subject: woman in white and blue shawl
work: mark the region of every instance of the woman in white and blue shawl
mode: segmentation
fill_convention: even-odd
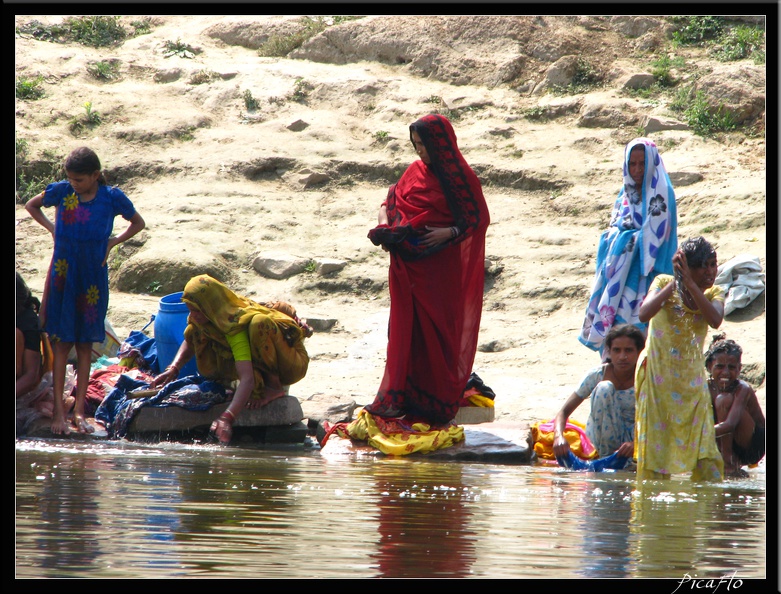
[[[621,323],[631,324],[646,332],[647,324],[641,323],[638,316],[639,308],[653,279],[659,274],[673,274],[672,257],[677,249],[677,214],[674,190],[655,143],[647,138],[635,138],[625,147],[623,169],[623,186],[614,205],[609,228],[601,234],[598,249],[595,278],[579,340],[582,344],[601,353],[605,335],[613,325]]]

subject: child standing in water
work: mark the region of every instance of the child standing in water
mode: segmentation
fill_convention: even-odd
[[[713,342],[705,357],[706,367],[710,375],[708,382],[715,415],[715,431],[718,445],[723,457],[726,477],[743,478],[749,475],[740,466],[757,464],[764,456],[766,448],[765,439],[765,418],[753,388],[746,382],[740,379],[742,349],[734,340],[727,340],[723,334],[714,337]]]
[[[27,202],[26,211],[54,236],[54,249],[43,297],[41,321],[52,342],[53,362],[54,411],[51,428],[53,434],[71,433],[65,418],[63,402],[66,365],[69,352],[75,346],[77,358],[77,383],[73,423],[79,433],[88,433],[95,430],[84,419],[84,405],[90,374],[92,343],[105,340],[105,323],[109,294],[107,260],[110,249],[139,233],[145,226],[144,220],[124,193],[119,188],[106,186],[98,156],[90,148],[82,147],[71,152],[64,164],[66,180],[49,184],[45,190]],[[117,236],[112,236],[114,220],[118,214],[129,221],[128,227]],[[56,207],[54,224],[43,212],[42,207]]]
[[[659,275],[653,282],[638,315],[643,323],[650,321],[646,346],[638,361],[635,384],[638,399],[636,411],[636,436],[637,476],[641,479],[669,478],[673,474],[690,473],[693,480],[720,480],[723,473],[723,461],[716,443],[711,398],[706,379],[703,345],[709,327],[718,328],[723,320],[723,290],[714,283],[717,273],[716,251],[702,236],[685,241],[673,257],[675,276]]]

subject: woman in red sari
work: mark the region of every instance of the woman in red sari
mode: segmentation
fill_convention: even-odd
[[[369,239],[390,253],[389,287],[391,300],[386,367],[376,399],[364,409],[375,416],[389,419],[403,417],[405,421],[441,425],[451,422],[458,411],[474,362],[483,303],[485,237],[490,218],[479,180],[459,151],[451,123],[442,115],[430,114],[410,125],[410,138],[421,159],[411,164],[398,182],[391,187],[378,215],[379,225],[370,231]]]

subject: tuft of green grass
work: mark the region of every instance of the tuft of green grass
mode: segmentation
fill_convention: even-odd
[[[152,22],[150,17],[146,16],[140,19],[131,21],[130,24],[134,30],[133,35],[134,37],[142,35],[151,33],[152,29]]]
[[[764,31],[760,28],[743,25],[739,25],[725,33],[719,40],[719,47],[713,52],[715,57],[721,61],[734,61],[744,59],[752,56],[757,52],[761,52],[765,37]],[[764,53],[762,53],[763,59],[764,62]]]
[[[217,78],[218,76],[216,73],[208,69],[201,69],[191,75],[189,82],[191,84],[196,85],[208,83]]]
[[[532,107],[527,108],[522,111],[522,115],[526,118],[530,120],[538,120],[547,119],[547,110],[545,107],[537,105]]]
[[[43,82],[43,76],[40,75],[32,78],[25,76],[21,76],[16,79],[15,84],[15,92],[17,99],[32,100],[36,100],[42,98],[45,94],[42,84]]]
[[[41,159],[34,162],[30,162],[30,148],[27,140],[16,138],[15,143],[15,155],[16,181],[15,204],[24,204],[30,199],[44,190],[49,183],[62,178],[62,165],[64,158],[48,150],[44,151]]]
[[[283,35],[272,35],[258,48],[258,54],[263,57],[284,57],[310,39],[323,31],[328,27],[361,18],[357,16],[317,16],[313,17],[303,16],[298,23],[299,28],[292,33]]]
[[[253,111],[257,110],[259,106],[259,102],[252,95],[251,91],[247,89],[244,91],[243,96],[245,106],[248,111]]]
[[[386,143],[390,140],[390,136],[388,132],[383,130],[375,132],[373,136],[375,140],[380,143]]]
[[[294,87],[292,94],[290,95],[290,99],[302,103],[306,100],[309,92],[314,86],[301,77],[300,77],[295,80]]]
[[[566,86],[556,85],[552,86],[552,92],[560,94],[579,94],[588,92],[598,87],[602,84],[602,77],[589,61],[582,57],[578,57],[573,77],[570,83]]]
[[[306,263],[305,267],[305,271],[308,273],[313,273],[316,271],[317,267],[317,263],[315,260],[311,259]]]
[[[98,125],[102,122],[102,118],[98,111],[93,109],[93,105],[91,101],[87,101],[83,105],[85,111],[84,115],[75,117],[70,120],[69,127],[73,134],[78,134],[83,128],[92,128]]]
[[[676,16],[671,19],[673,23],[678,29],[672,33],[672,39],[675,45],[701,45],[708,41],[717,39],[722,33],[724,26],[724,17],[718,16]]]
[[[73,42],[92,47],[103,47],[120,45],[127,37],[133,37],[151,32],[151,17],[145,17],[129,22],[134,31],[130,32],[121,24],[121,16],[82,16],[66,18],[61,24],[45,25],[37,20],[33,20],[16,27],[17,33],[29,35],[39,40],[56,43],[68,43]]]
[[[656,59],[651,62],[651,73],[660,87],[671,87],[676,85],[677,81],[673,76],[671,72],[671,68],[683,68],[685,65],[685,60],[681,57],[672,58],[665,54]]]
[[[86,46],[97,47],[105,47],[119,44],[129,35],[120,22],[120,17],[116,16],[81,16],[66,19],[64,24],[67,29],[68,35],[71,40]]]
[[[93,77],[100,80],[113,80],[119,78],[119,62],[111,61],[107,61],[103,61],[93,62],[87,66],[88,73]]]
[[[734,130],[737,126],[735,119],[734,114],[730,111],[722,104],[716,109],[711,107],[702,91],[698,91],[693,98],[685,110],[684,115],[687,122],[695,133],[701,136],[710,136],[718,132],[722,132]]]
[[[166,40],[163,45],[163,53],[165,58],[173,56],[177,56],[190,59],[194,58],[196,52],[191,46],[177,38],[177,41]]]

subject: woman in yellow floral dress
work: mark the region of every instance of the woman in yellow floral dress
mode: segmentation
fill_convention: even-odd
[[[673,257],[675,276],[659,275],[654,281],[640,310],[640,321],[650,322],[646,348],[640,356],[637,367],[635,385],[638,400],[636,410],[636,453],[638,462],[637,475],[640,479],[669,478],[672,474],[691,473],[692,480],[720,480],[723,474],[723,461],[716,444],[712,404],[707,383],[703,349],[708,327],[718,328],[723,320],[723,290],[714,283],[717,273],[717,261],[715,249],[702,236],[685,241]]]

